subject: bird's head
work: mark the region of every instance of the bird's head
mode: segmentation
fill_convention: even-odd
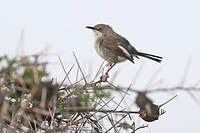
[[[85,28],[92,29],[94,31],[95,35],[97,38],[102,36],[103,35],[108,35],[108,34],[113,32],[112,28],[108,25],[104,24],[98,24],[93,27],[89,26],[88,26]]]

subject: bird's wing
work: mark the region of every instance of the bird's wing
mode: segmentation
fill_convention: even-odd
[[[122,46],[126,47],[129,52],[130,53],[132,53],[130,54],[136,57],[139,58],[137,55],[138,55],[138,52],[135,47],[134,47],[130,44],[128,40],[122,37],[120,38],[121,44]],[[119,41],[119,40],[118,39],[118,41]]]
[[[104,39],[103,39],[100,45],[102,45],[102,47],[107,49],[112,52],[116,55],[124,57],[133,62],[133,58],[131,53],[130,55],[130,52],[122,45],[121,44],[121,43],[114,40]]]

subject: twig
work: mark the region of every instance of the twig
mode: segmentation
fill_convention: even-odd
[[[83,72],[81,68],[77,58],[76,57],[75,53],[73,52],[74,57],[79,68],[84,79],[86,85],[87,84],[88,84],[85,77]]]
[[[120,110],[122,111],[110,110],[102,110],[92,109],[77,107],[70,107],[68,108],[69,107],[65,108],[66,111],[70,111],[85,112],[93,112],[108,113],[118,113],[133,114],[137,114],[140,112],[138,111],[126,111]]]
[[[91,82],[93,83],[94,81],[102,70],[101,69],[104,63],[103,61],[99,68],[96,74]]]
[[[115,109],[116,111],[117,109],[121,103],[124,99],[127,94],[129,89],[130,89],[131,85],[132,84],[130,84],[125,93],[124,94],[124,95]]]
[[[65,77],[60,84],[58,88],[60,88],[63,84],[66,79],[69,75],[69,74],[74,66],[73,64],[72,66],[68,72],[67,72]]]
[[[166,104],[172,100],[176,97],[178,96],[176,94],[175,96],[163,103],[164,104],[159,105],[159,108]]]
[[[68,75],[69,75],[66,71],[60,57],[58,56],[60,63],[67,77],[70,84],[71,84],[71,81]]]
[[[178,91],[200,91],[200,88],[192,87],[188,87],[176,86],[178,87],[168,88],[159,88],[151,90],[148,90],[145,92],[150,93],[161,92],[165,92]]]
[[[148,127],[148,125],[145,125],[141,126],[137,128],[136,128],[134,132],[140,129]]]
[[[115,123],[115,125],[116,125],[128,115],[124,115],[120,120]],[[108,129],[105,133],[107,133],[114,127],[112,127]]]

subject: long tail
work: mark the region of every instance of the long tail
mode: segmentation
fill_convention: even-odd
[[[159,63],[162,61],[162,57],[155,55],[145,53],[139,52],[138,51],[137,55],[140,56],[153,60]]]

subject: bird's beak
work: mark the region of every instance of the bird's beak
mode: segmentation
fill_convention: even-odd
[[[90,26],[86,26],[86,28],[90,29],[95,30],[95,28]]]

